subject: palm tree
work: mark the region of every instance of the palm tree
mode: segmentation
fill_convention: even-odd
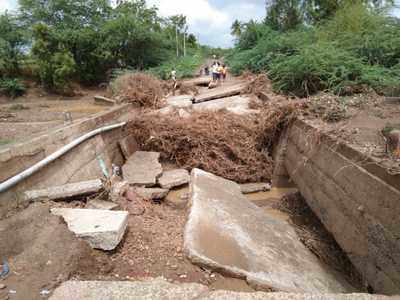
[[[236,19],[233,23],[231,27],[231,34],[236,37],[240,37],[240,36],[242,32],[242,23],[238,20]]]

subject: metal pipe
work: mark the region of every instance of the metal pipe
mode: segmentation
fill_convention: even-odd
[[[0,184],[0,193],[5,191],[12,187],[41,169],[42,168],[60,157],[81,143],[90,138],[101,133],[125,126],[126,122],[122,122],[117,124],[105,126],[92,131],[74,140],[60,149],[50,155],[24,171],[8,179]]]

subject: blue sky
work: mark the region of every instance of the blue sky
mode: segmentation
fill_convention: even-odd
[[[202,44],[206,44],[214,46],[227,47],[232,46],[233,40],[230,34],[230,27],[235,18],[245,22],[251,19],[261,20],[265,15],[265,0],[147,0],[148,5],[154,5],[158,7],[161,15],[166,17],[171,15],[180,14],[187,15],[190,28],[190,32],[196,34]],[[0,0],[0,11],[16,9],[17,4],[17,0]],[[400,10],[396,10],[395,14],[400,17]],[[396,0],[397,3],[400,7],[400,0]]]

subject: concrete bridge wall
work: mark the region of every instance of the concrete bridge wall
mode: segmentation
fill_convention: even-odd
[[[103,172],[100,164],[101,159],[110,171],[111,163],[122,163],[123,158],[119,148],[118,141],[127,134],[121,129],[115,129],[87,140],[41,170],[9,190],[0,194],[0,217],[4,216],[8,211],[21,205],[22,198],[21,193],[26,190],[33,188],[42,188],[98,178],[103,176]],[[92,117],[83,121],[70,125],[41,136],[25,143],[15,145],[7,149],[0,151],[0,182],[15,175],[36,163],[62,147],[76,138],[97,128],[110,124],[117,123],[120,116],[129,111],[131,105],[123,105]]]
[[[400,175],[389,175],[385,169],[354,149],[333,139],[321,133],[311,125],[303,121],[296,121],[287,133],[287,142],[284,163],[291,178],[296,184],[309,205],[332,234],[356,267],[365,277],[369,283],[378,293],[391,294],[400,294]]]

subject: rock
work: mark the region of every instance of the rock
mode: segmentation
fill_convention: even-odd
[[[158,160],[159,160],[160,153],[154,152],[149,152],[137,151],[129,158],[123,167],[123,175],[125,180],[129,182],[129,184],[138,185],[149,187],[153,186],[157,183],[157,179],[162,173],[162,167]]]
[[[92,248],[106,250],[111,250],[115,249],[122,239],[127,226],[128,217],[128,213],[124,211],[111,211],[107,210],[85,209],[55,208],[50,211],[55,215],[62,216],[68,226],[69,230],[73,232],[78,237],[88,242]]]
[[[224,109],[228,111],[239,115],[243,115],[251,113],[255,113],[259,111],[255,110],[249,109],[250,97],[234,96],[233,97],[223,98],[205,102],[193,105],[193,110],[198,111],[206,111],[204,110],[216,111]]]
[[[267,183],[248,183],[244,184],[241,184],[239,185],[242,193],[245,194],[260,192],[263,192],[271,190],[271,185]]]
[[[163,188],[168,189],[186,184],[189,182],[190,178],[188,171],[184,169],[174,169],[176,170],[165,171],[162,175],[158,180],[159,185]]]
[[[4,284],[0,284],[0,289],[5,289],[7,286]]]
[[[135,152],[139,150],[139,147],[134,136],[130,135],[132,136],[128,136],[120,140],[119,143],[121,150],[125,158],[125,159],[129,159]]]
[[[179,96],[172,96],[167,98],[167,105],[170,106],[178,108],[184,108],[191,107],[192,105],[193,96],[189,95],[181,95]]]
[[[117,210],[119,206],[119,205],[113,202],[95,199],[96,200],[92,200],[87,203],[85,208],[87,209],[91,209],[108,210]]]
[[[56,200],[69,198],[73,197],[86,195],[95,193],[99,191],[103,188],[103,182],[99,179],[87,181],[80,182],[67,184],[65,185],[47,188],[46,189],[26,191],[24,196],[26,200],[31,201],[36,201],[44,199],[52,200]]]
[[[191,205],[190,212],[184,235],[184,246],[186,254],[193,263],[220,270],[236,277],[244,277],[250,285],[257,288],[270,289],[287,292],[312,293],[333,293],[348,292],[353,290],[349,285],[338,280],[335,273],[317,259],[300,241],[295,231],[289,223],[264,212],[248,200],[242,193],[238,184],[198,169],[192,170],[190,186],[191,194]]]
[[[189,189],[190,188],[186,187],[185,188],[181,188],[177,190],[171,190],[168,194],[164,200],[165,203],[170,206],[178,209],[182,209],[186,207],[188,202],[189,196]]]
[[[134,188],[134,191],[141,197],[145,199],[152,200],[158,200],[162,199],[166,197],[169,191],[168,189],[154,188]]]
[[[123,196],[129,187],[129,186],[128,182],[124,181],[113,181],[112,184],[110,192],[110,198],[112,202],[114,202],[118,203],[121,197],[123,197]]]
[[[49,300],[67,300],[74,299],[97,300],[146,300],[150,299],[155,300],[394,300],[397,298],[378,295],[364,294],[320,294],[322,293],[308,294],[280,293],[274,292],[270,293],[260,292],[242,292],[226,291],[222,290],[212,291],[206,286],[195,283],[170,283],[163,278],[152,278],[141,281],[68,281],[61,284],[54,292]]]
[[[150,279],[152,280],[130,282],[128,281],[121,282],[105,281],[70,281],[64,282],[61,286],[56,289],[50,299],[55,300],[86,299],[84,300],[107,300],[111,299],[120,300],[143,300],[147,299],[158,300],[181,300],[196,299],[200,296],[208,291],[208,287],[195,283],[173,284],[168,282],[163,278]]]

